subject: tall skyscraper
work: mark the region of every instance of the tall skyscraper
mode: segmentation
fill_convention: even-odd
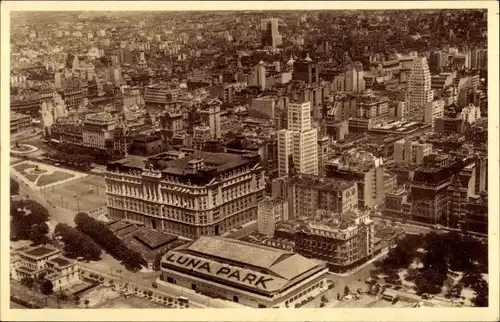
[[[424,113],[426,104],[432,102],[434,97],[434,92],[431,87],[431,76],[426,57],[416,57],[413,61],[410,76],[408,82],[408,106],[407,119],[420,122],[424,120]]]
[[[257,85],[260,89],[260,90],[264,91],[266,87],[266,72],[265,63],[262,61],[260,61],[258,65],[256,67],[256,75]]]
[[[138,63],[139,67],[143,68],[147,68],[147,62],[145,58],[145,54],[143,50],[140,51],[139,59]]]
[[[288,128],[278,132],[278,166],[280,176],[288,175],[290,167],[289,161],[293,161],[295,169],[298,173],[311,174],[317,175],[318,172],[317,129],[311,127],[311,105],[309,101],[302,103],[290,103],[288,107]]]
[[[279,19],[275,18],[270,18],[261,20],[262,41],[263,46],[267,46],[276,47],[282,44],[282,37],[279,33]]]

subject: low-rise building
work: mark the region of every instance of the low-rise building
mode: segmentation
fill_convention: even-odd
[[[325,261],[330,269],[337,272],[345,272],[361,264],[373,256],[374,250],[374,234],[373,221],[370,219],[369,212],[350,211],[345,213],[335,213],[318,209],[317,216],[314,220],[301,221],[296,225],[292,226],[288,226],[288,235],[283,233],[283,224],[277,231],[276,237],[290,238],[290,234],[295,243],[295,251],[300,254],[306,257]]]
[[[49,245],[40,245],[20,250],[11,254],[11,277],[15,280],[20,281],[25,278],[30,278],[35,279],[42,276],[47,280],[51,281],[55,290],[59,290],[70,284],[78,281],[79,277],[77,264],[76,262],[61,255],[61,251]]]
[[[220,298],[254,308],[279,308],[292,307],[309,297],[318,295],[327,289],[327,280],[328,270],[324,262],[305,258],[298,254],[292,252],[227,238],[202,236],[194,241],[168,252],[161,261],[161,268],[162,272],[160,286],[164,283],[174,284],[188,289],[197,291],[213,298]]]

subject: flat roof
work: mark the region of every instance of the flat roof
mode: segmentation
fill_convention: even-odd
[[[154,249],[171,242],[177,239],[177,236],[167,234],[159,232],[155,230],[149,229],[144,229],[135,233],[135,238],[142,242],[152,249]]]
[[[67,266],[73,263],[69,260],[61,256],[54,258],[49,261],[56,263],[58,266],[62,267]]]
[[[127,222],[121,221],[114,221],[116,222],[109,223],[108,226],[111,231],[115,233],[116,232],[133,224]]]
[[[146,158],[146,157],[131,155],[129,155],[125,158],[121,159],[114,162],[112,163],[115,163],[126,166],[136,168],[143,168],[144,166],[144,161]]]
[[[59,250],[45,246],[41,245],[39,246],[37,246],[26,251],[23,252],[26,254],[35,257],[43,257],[48,255],[51,254],[59,252]]]
[[[189,168],[190,164],[189,162],[196,159],[202,159],[206,167],[211,167],[218,172],[221,172],[246,164],[249,160],[243,156],[238,154],[220,153],[203,152],[199,152],[179,159],[167,161],[166,164],[167,168],[163,171],[168,173],[175,174],[189,174],[189,172],[196,172]]]
[[[301,174],[293,179],[292,181],[300,187],[305,187],[314,188],[318,190],[326,190],[341,191],[352,187],[356,184],[352,181],[343,180],[335,178],[324,177],[312,175],[307,175]]]

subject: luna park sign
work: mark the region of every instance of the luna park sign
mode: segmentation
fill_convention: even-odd
[[[240,283],[244,283],[256,288],[267,290],[267,283],[272,282],[274,278],[258,274],[248,273],[241,273],[240,269],[233,267],[232,268],[213,262],[211,263],[197,258],[193,258],[189,256],[173,253],[164,258],[169,262],[177,266],[181,266],[186,268],[205,272],[213,276],[221,277],[228,280],[234,280]]]

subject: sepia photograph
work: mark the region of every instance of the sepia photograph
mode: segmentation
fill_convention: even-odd
[[[469,310],[479,310],[468,318],[498,320],[498,210],[498,6],[493,2],[447,2],[436,8],[430,3],[416,5],[376,2],[333,3],[253,2],[145,2],[143,6],[124,1],[108,6],[90,2],[39,2],[33,6],[2,2],[2,292],[2,308],[12,320],[51,320],[51,315],[67,311],[71,319],[104,318],[99,309],[119,309],[119,319],[132,319],[125,309],[155,309],[165,313],[142,315],[142,319],[252,320],[254,311],[261,320],[343,320],[348,311],[351,319],[428,319],[437,312],[449,312],[433,320],[463,320]],[[371,315],[369,308],[385,309],[388,315]],[[392,309],[408,309],[407,317],[398,316]]]

